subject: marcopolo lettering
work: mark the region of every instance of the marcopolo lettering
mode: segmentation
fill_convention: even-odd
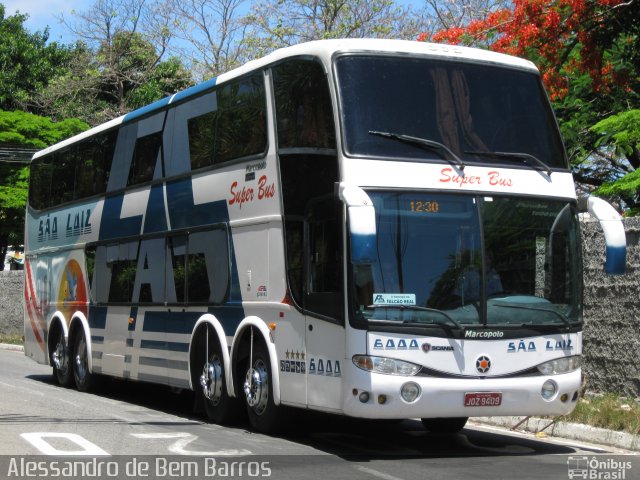
[[[498,339],[504,337],[504,331],[491,331],[465,330],[465,338],[480,339]]]

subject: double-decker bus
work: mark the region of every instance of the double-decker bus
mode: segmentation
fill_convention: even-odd
[[[25,353],[37,362],[52,365],[57,383],[87,391],[101,375],[191,389],[209,420],[223,424],[246,409],[251,426],[260,432],[277,429],[285,406],[377,419],[420,418],[429,431],[459,431],[473,415],[564,415],[575,407],[581,382],[583,306],[579,211],[588,211],[602,222],[607,241],[607,271],[615,273],[625,269],[625,236],[619,215],[603,201],[592,198],[579,202],[558,128],[536,68],[529,61],[480,50],[415,42],[376,40],[330,40],[288,47],[36,153],[32,161],[25,244]]]

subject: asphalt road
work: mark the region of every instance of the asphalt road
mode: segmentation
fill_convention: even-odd
[[[192,412],[192,395],[188,392],[177,393],[163,387],[120,381],[106,381],[97,393],[84,393],[58,387],[53,382],[50,367],[38,365],[17,352],[0,350],[0,478],[65,478],[67,473],[76,478],[239,478],[387,480],[446,479],[539,479],[591,478],[626,479],[640,478],[640,456],[609,448],[514,433],[472,424],[456,435],[434,435],[425,431],[419,421],[387,422],[362,421],[327,415],[291,412],[291,427],[277,438],[253,433],[243,424],[227,427],[208,424]],[[70,459],[94,462],[83,466],[84,475],[65,469]]]

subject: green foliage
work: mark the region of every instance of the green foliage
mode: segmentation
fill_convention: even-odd
[[[29,171],[29,167],[23,167],[10,173],[6,177],[6,184],[0,187],[0,212],[10,209],[18,209],[22,213],[26,205],[28,191]],[[1,212],[0,218],[3,218]]]
[[[90,126],[78,119],[69,119],[59,122],[54,122],[48,118],[20,111],[13,111],[9,112],[0,110],[0,143],[16,143],[41,149],[51,145],[85,130]]]
[[[5,17],[5,7],[0,3],[0,109],[7,109],[19,108],[27,103],[31,95],[39,88],[45,86],[52,77],[60,73],[65,69],[71,53],[70,49],[54,42],[47,45],[48,31],[43,32],[29,33],[23,26],[28,17],[21,14]]]
[[[604,184],[595,191],[596,194],[607,197],[613,197],[617,196],[626,197],[638,197],[640,190],[640,170],[636,170],[615,181],[606,183]]]
[[[635,109],[613,115],[599,122],[590,129],[601,136],[596,143],[597,146],[610,146],[614,148],[617,156],[630,158],[637,157],[640,153],[640,110]]]
[[[145,82],[133,88],[125,94],[125,103],[128,108],[133,110],[144,106],[159,100],[167,96],[191,86],[193,82],[189,73],[178,58],[173,57],[168,60],[158,63],[150,72]]]
[[[89,125],[77,119],[69,119],[55,123],[51,119],[20,111],[0,111],[0,143],[10,143],[42,149],[87,129]],[[23,244],[24,219],[28,193],[29,167],[11,168],[12,164],[1,163],[0,168],[0,265],[4,265],[4,253],[7,245]]]
[[[609,152],[613,159],[618,161],[622,166],[629,166],[623,173],[612,180],[602,184],[594,193],[610,198],[622,198],[629,208],[627,215],[636,215],[640,210],[640,110],[634,109],[612,115],[596,123],[590,130],[598,136],[595,145],[602,151]]]
[[[640,434],[640,403],[630,399],[625,399],[617,395],[611,394],[606,395],[583,398],[578,403],[573,413],[563,419],[565,421],[585,424],[600,428],[604,428],[617,431],[624,431],[634,434]]]

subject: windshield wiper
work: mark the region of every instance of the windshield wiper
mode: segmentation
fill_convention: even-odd
[[[427,139],[401,134],[389,132],[375,131],[372,130],[367,132],[372,135],[388,138],[400,141],[411,145],[423,147],[438,153],[445,159],[455,164],[463,172],[465,165],[461,158],[447,146],[439,142]]]
[[[530,306],[526,306],[513,304],[495,304],[494,307],[510,308],[526,310],[530,310],[551,313],[555,315],[560,318],[565,325],[570,329],[573,325],[572,323],[566,315],[554,309],[544,308],[538,308]]]
[[[550,166],[537,157],[529,153],[517,152],[495,152],[469,151],[465,151],[464,154],[478,155],[509,160],[513,160],[517,159],[525,161],[525,163],[535,164],[543,169],[548,176],[551,176],[552,170]]]
[[[418,306],[414,305],[370,305],[366,307],[371,309],[382,308],[390,308],[404,310],[423,311],[427,312],[431,312],[439,314],[443,316],[458,329],[464,332],[465,328],[457,321],[445,312],[440,310],[431,308]],[[443,325],[441,324],[428,324],[423,322],[419,322],[403,321],[402,324],[408,324],[424,326],[429,325]]]

